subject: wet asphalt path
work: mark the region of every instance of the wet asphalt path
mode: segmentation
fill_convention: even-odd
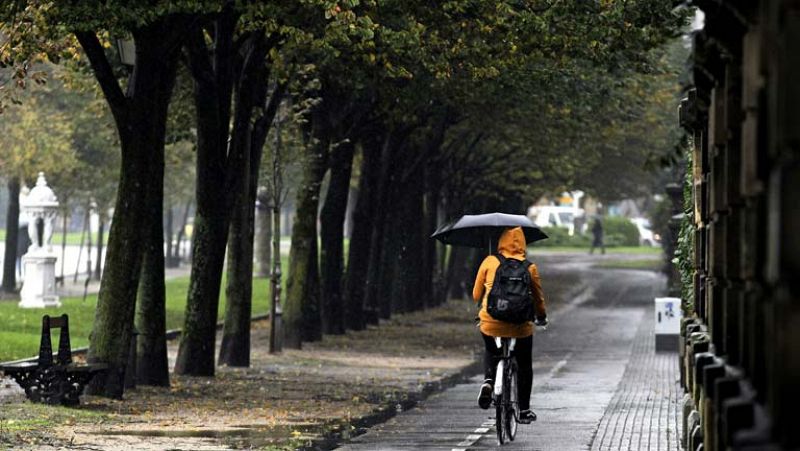
[[[560,272],[570,273],[574,286],[550,312],[551,325],[548,331],[537,333],[534,338],[534,377],[532,407],[539,417],[538,421],[530,425],[520,425],[515,441],[501,448],[507,450],[582,450],[591,448],[604,414],[613,410],[609,405],[619,388],[632,354],[633,345],[638,331],[649,335],[648,324],[652,310],[653,298],[664,293],[664,281],[661,275],[647,271],[592,268],[591,264],[605,257],[590,257],[583,255],[541,256],[537,259],[546,291],[549,275],[556,279]],[[416,408],[406,412],[354,439],[339,449],[366,451],[415,449],[456,451],[499,449],[493,424],[494,409],[480,410],[476,404],[477,390],[482,377],[477,375],[470,383],[460,385],[430,398]]]

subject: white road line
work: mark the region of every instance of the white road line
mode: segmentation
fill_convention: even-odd
[[[478,434],[484,434],[488,432],[490,428],[486,427],[482,427],[477,429],[474,432]]]

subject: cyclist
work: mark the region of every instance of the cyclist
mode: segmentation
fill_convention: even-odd
[[[492,317],[487,310],[487,299],[493,285],[496,271],[501,263],[497,256],[491,255],[484,259],[478,271],[473,289],[473,298],[475,302],[483,302],[479,314],[479,327],[486,347],[485,372],[485,380],[481,387],[478,402],[481,408],[486,409],[490,407],[496,368],[499,361],[501,350],[496,347],[494,337],[517,338],[516,346],[513,352],[518,364],[518,394],[520,414],[519,422],[526,424],[536,420],[536,414],[530,410],[530,398],[533,378],[532,359],[532,343],[534,324],[530,321],[519,324],[500,321]],[[524,234],[520,227],[505,229],[498,242],[497,252],[507,259],[514,259],[522,261],[526,260],[526,242]],[[542,326],[547,324],[546,305],[536,264],[530,264],[528,269],[531,281],[531,292],[536,324]]]

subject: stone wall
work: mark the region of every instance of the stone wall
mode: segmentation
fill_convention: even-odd
[[[691,2],[705,12],[705,28],[695,36],[693,70],[695,87],[681,106],[681,122],[694,137],[694,193],[696,228],[695,317],[684,320],[681,381],[685,389],[684,440],[687,449],[775,450],[800,448],[800,433],[793,425],[800,394],[800,158],[800,0],[722,1],[703,0]]]

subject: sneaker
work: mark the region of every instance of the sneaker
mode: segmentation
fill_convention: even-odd
[[[532,410],[529,409],[520,411],[519,417],[519,421],[518,422],[522,424],[529,424],[532,422],[537,420],[537,416],[536,415]]]
[[[483,409],[487,409],[491,406],[492,396],[493,389],[492,380],[485,380],[480,389],[480,393],[478,399],[478,403],[479,407]]]

